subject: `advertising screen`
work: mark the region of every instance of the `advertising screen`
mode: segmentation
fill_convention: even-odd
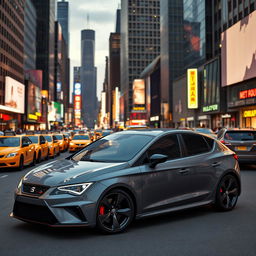
[[[24,85],[15,80],[10,77],[7,76],[5,82],[5,106],[9,107],[13,112],[18,113],[24,113],[25,89]]]
[[[256,10],[221,34],[221,52],[222,80],[222,86],[227,86],[250,79],[256,77],[256,43],[255,45],[256,37],[255,29],[256,25]]]
[[[38,87],[34,84],[30,82],[28,84],[28,92],[27,96],[28,98],[27,111],[28,115],[28,119],[37,120],[38,120],[41,115],[41,92],[39,87]]]
[[[133,83],[133,101],[134,105],[141,105],[145,104],[145,85],[144,80],[140,79],[135,79]]]

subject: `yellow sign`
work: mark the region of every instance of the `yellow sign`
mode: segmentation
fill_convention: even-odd
[[[187,72],[187,90],[188,96],[187,94],[188,100],[188,109],[197,109],[198,107],[198,80],[197,69],[188,69]]]
[[[28,119],[33,120],[37,120],[39,118],[37,116],[32,114],[28,114]]]
[[[256,109],[254,110],[248,110],[243,112],[243,117],[246,117],[244,118],[249,117],[255,117],[256,115]]]

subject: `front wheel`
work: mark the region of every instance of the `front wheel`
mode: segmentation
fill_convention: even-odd
[[[227,175],[222,178],[217,188],[216,195],[216,200],[215,204],[218,209],[222,211],[229,211],[233,209],[236,205],[238,199],[239,193],[239,184],[236,178],[232,175]]]
[[[129,194],[121,190],[112,190],[103,197],[100,201],[98,205],[97,214],[97,225],[100,230],[106,233],[110,233],[110,234],[122,232],[130,225],[133,219],[134,215],[134,204]]]
[[[20,158],[18,170],[22,171],[24,168],[24,159],[22,155],[21,156]]]

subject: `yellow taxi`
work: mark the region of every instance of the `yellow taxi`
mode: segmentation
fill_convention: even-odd
[[[40,134],[36,134],[32,131],[27,131],[26,134],[27,136],[32,142],[35,146],[36,154],[36,158],[38,163],[39,163],[43,160],[47,160],[49,157],[49,148],[48,141]]]
[[[51,134],[44,134],[43,136],[46,140],[48,142],[49,148],[49,157],[53,157],[53,159],[56,155],[60,155],[60,147],[59,142],[56,137],[55,135]]]
[[[67,140],[65,138],[63,134],[54,134],[54,135],[57,139],[59,143],[60,151],[63,152],[67,150],[68,148],[68,144],[69,144]]]
[[[102,130],[101,129],[97,129],[96,131],[95,129],[94,136],[94,140],[96,140],[102,137],[103,135],[102,134]]]
[[[83,148],[92,142],[91,141],[89,134],[75,134],[72,138],[70,142],[69,148],[69,152],[74,152]]]
[[[0,136],[0,168],[17,168],[21,170],[26,166],[31,164],[34,165],[36,164],[36,155],[35,146],[29,138],[25,135],[21,135],[15,136],[17,135],[13,132],[6,132],[5,131],[4,136]]]

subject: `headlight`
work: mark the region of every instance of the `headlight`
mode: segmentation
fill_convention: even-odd
[[[75,195],[81,195],[85,190],[89,188],[92,183],[81,183],[83,184],[78,184],[63,186],[56,188],[60,191],[68,193]]]
[[[7,155],[6,158],[14,157],[19,153],[11,153]]]
[[[75,144],[72,142],[70,142],[70,145],[73,146]]]
[[[21,189],[22,184],[23,180],[23,178],[22,178],[19,183],[17,187],[18,190]]]

